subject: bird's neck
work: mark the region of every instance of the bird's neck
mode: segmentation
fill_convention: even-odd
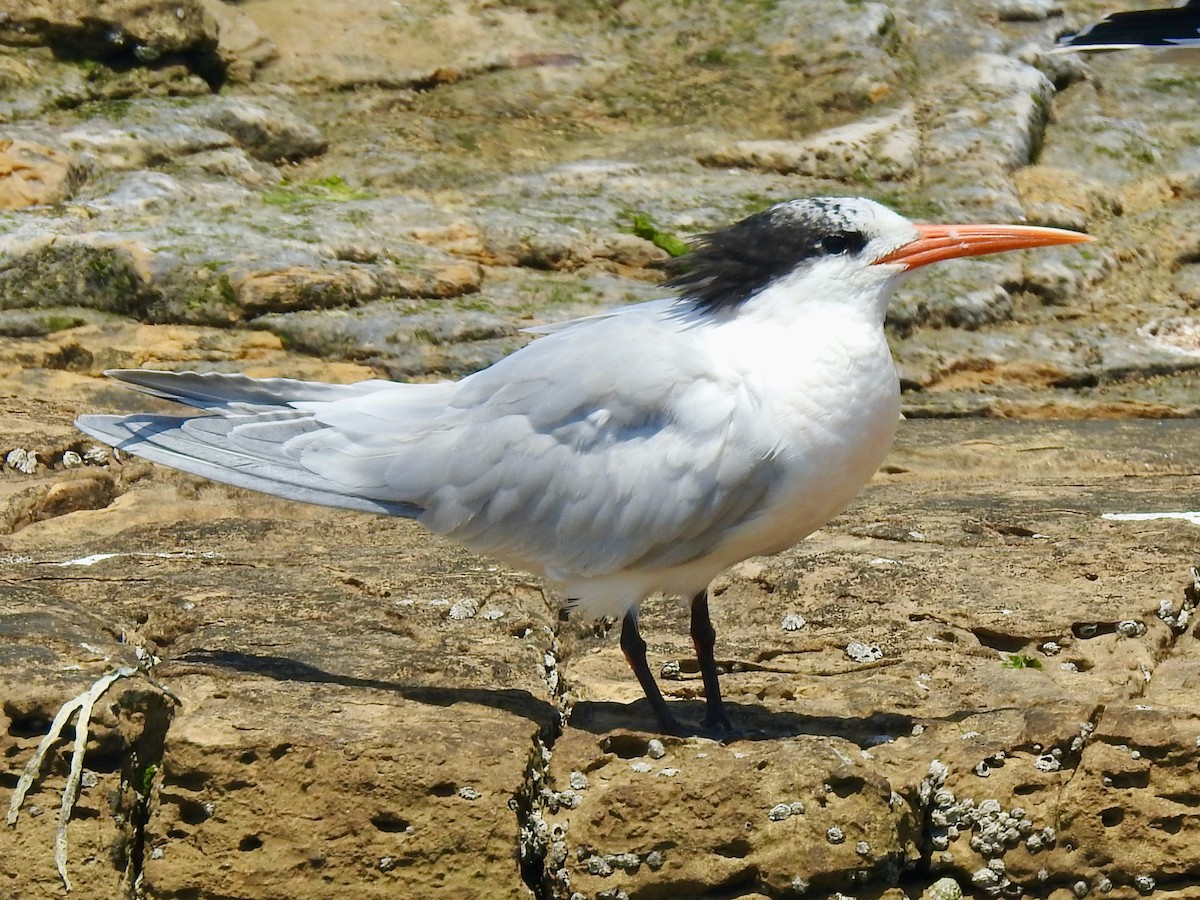
[[[718,324],[733,331],[756,333],[764,340],[780,339],[793,342],[797,348],[813,343],[835,343],[882,339],[884,322],[891,297],[899,279],[893,270],[834,265],[779,279],[737,306],[715,313]]]

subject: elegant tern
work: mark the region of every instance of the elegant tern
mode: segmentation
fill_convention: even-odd
[[[588,617],[623,617],[620,643],[663,732],[685,733],[655,682],[638,629],[638,604],[658,592],[691,601],[691,630],[706,695],[704,730],[732,730],[720,694],[706,587],[719,572],[747,557],[777,553],[794,545],[844,509],[885,458],[900,419],[899,385],[882,325],[892,291],[914,270],[940,260],[1091,240],[1081,233],[1018,225],[917,225],[867,198],[810,198],[784,202],[697,240],[667,283],[678,296],[631,305],[573,321],[530,329],[542,336],[487,368],[455,382],[409,384],[375,380],[343,385],[231,374],[124,370],[107,373],[135,389],[200,409],[198,417],[84,415],[77,427],[120,449],[187,472],[288,499],[407,517],[476,551],[540,574],[570,606]]]

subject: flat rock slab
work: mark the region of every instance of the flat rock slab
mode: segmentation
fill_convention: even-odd
[[[149,478],[91,519],[78,512],[15,534],[20,549],[0,574],[0,658],[6,671],[3,750],[10,787],[55,709],[116,660],[129,661],[135,641],[164,657],[158,673],[182,702],[176,707],[142,681],[132,708],[159,737],[152,761],[136,753],[136,730],[115,733],[128,693],[107,697],[86,760],[103,778],[85,793],[71,830],[71,874],[83,896],[118,897],[126,859],[137,843],[143,847],[142,886],[148,896],[192,896],[199,878],[214,895],[326,897],[343,890],[365,897],[441,891],[478,896],[501,884],[512,897],[525,895],[515,854],[520,828],[518,817],[536,737],[559,718],[541,671],[553,621],[540,592],[500,568],[436,541],[401,559],[394,547],[423,542],[408,523],[298,508],[181,480]],[[59,895],[52,854],[53,816],[25,814],[14,831],[20,846],[0,867],[21,898]],[[58,757],[29,803],[54,811],[66,766]],[[146,808],[109,808],[108,794],[131,794],[130,785],[153,786]]]
[[[1187,422],[913,421],[904,424],[895,453],[850,511],[799,547],[776,558],[749,560],[713,585],[713,612],[731,717],[747,732],[737,741],[660,737],[610,632],[561,621],[534,582],[398,521],[287,504],[132,462],[101,466],[116,496],[107,507],[51,516],[0,538],[0,750],[10,788],[58,706],[143,645],[163,659],[157,674],[183,702],[177,706],[140,678],[121,682],[98,705],[84,769],[92,774],[67,833],[76,896],[114,897],[139,873],[146,897],[385,896],[681,896],[918,893],[942,876],[984,895],[994,889],[1054,897],[1081,882],[1127,898],[1195,880],[1200,719],[1192,706],[1200,665],[1193,622],[1196,525],[1178,517],[1124,522],[1106,514],[1188,512],[1200,459]],[[66,772],[66,745],[59,747],[7,840],[0,881],[17,898],[61,896],[52,858],[53,822]],[[671,663],[662,686],[685,720],[698,721],[703,704],[682,604],[652,600],[642,619],[654,666]],[[46,467],[31,477],[5,471],[0,482],[55,484],[73,473]]]

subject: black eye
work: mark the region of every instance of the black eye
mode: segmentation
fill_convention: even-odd
[[[861,250],[867,242],[866,237],[861,232],[851,231],[834,233],[822,239],[818,245],[821,251],[830,255],[834,255]]]

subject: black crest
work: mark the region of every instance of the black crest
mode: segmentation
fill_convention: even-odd
[[[672,275],[666,284],[710,311],[735,307],[777,279],[790,273],[804,260],[862,250],[869,238],[846,220],[845,211],[829,200],[807,200],[776,206],[751,216],[728,227],[699,237],[693,243],[691,252],[668,262]]]

